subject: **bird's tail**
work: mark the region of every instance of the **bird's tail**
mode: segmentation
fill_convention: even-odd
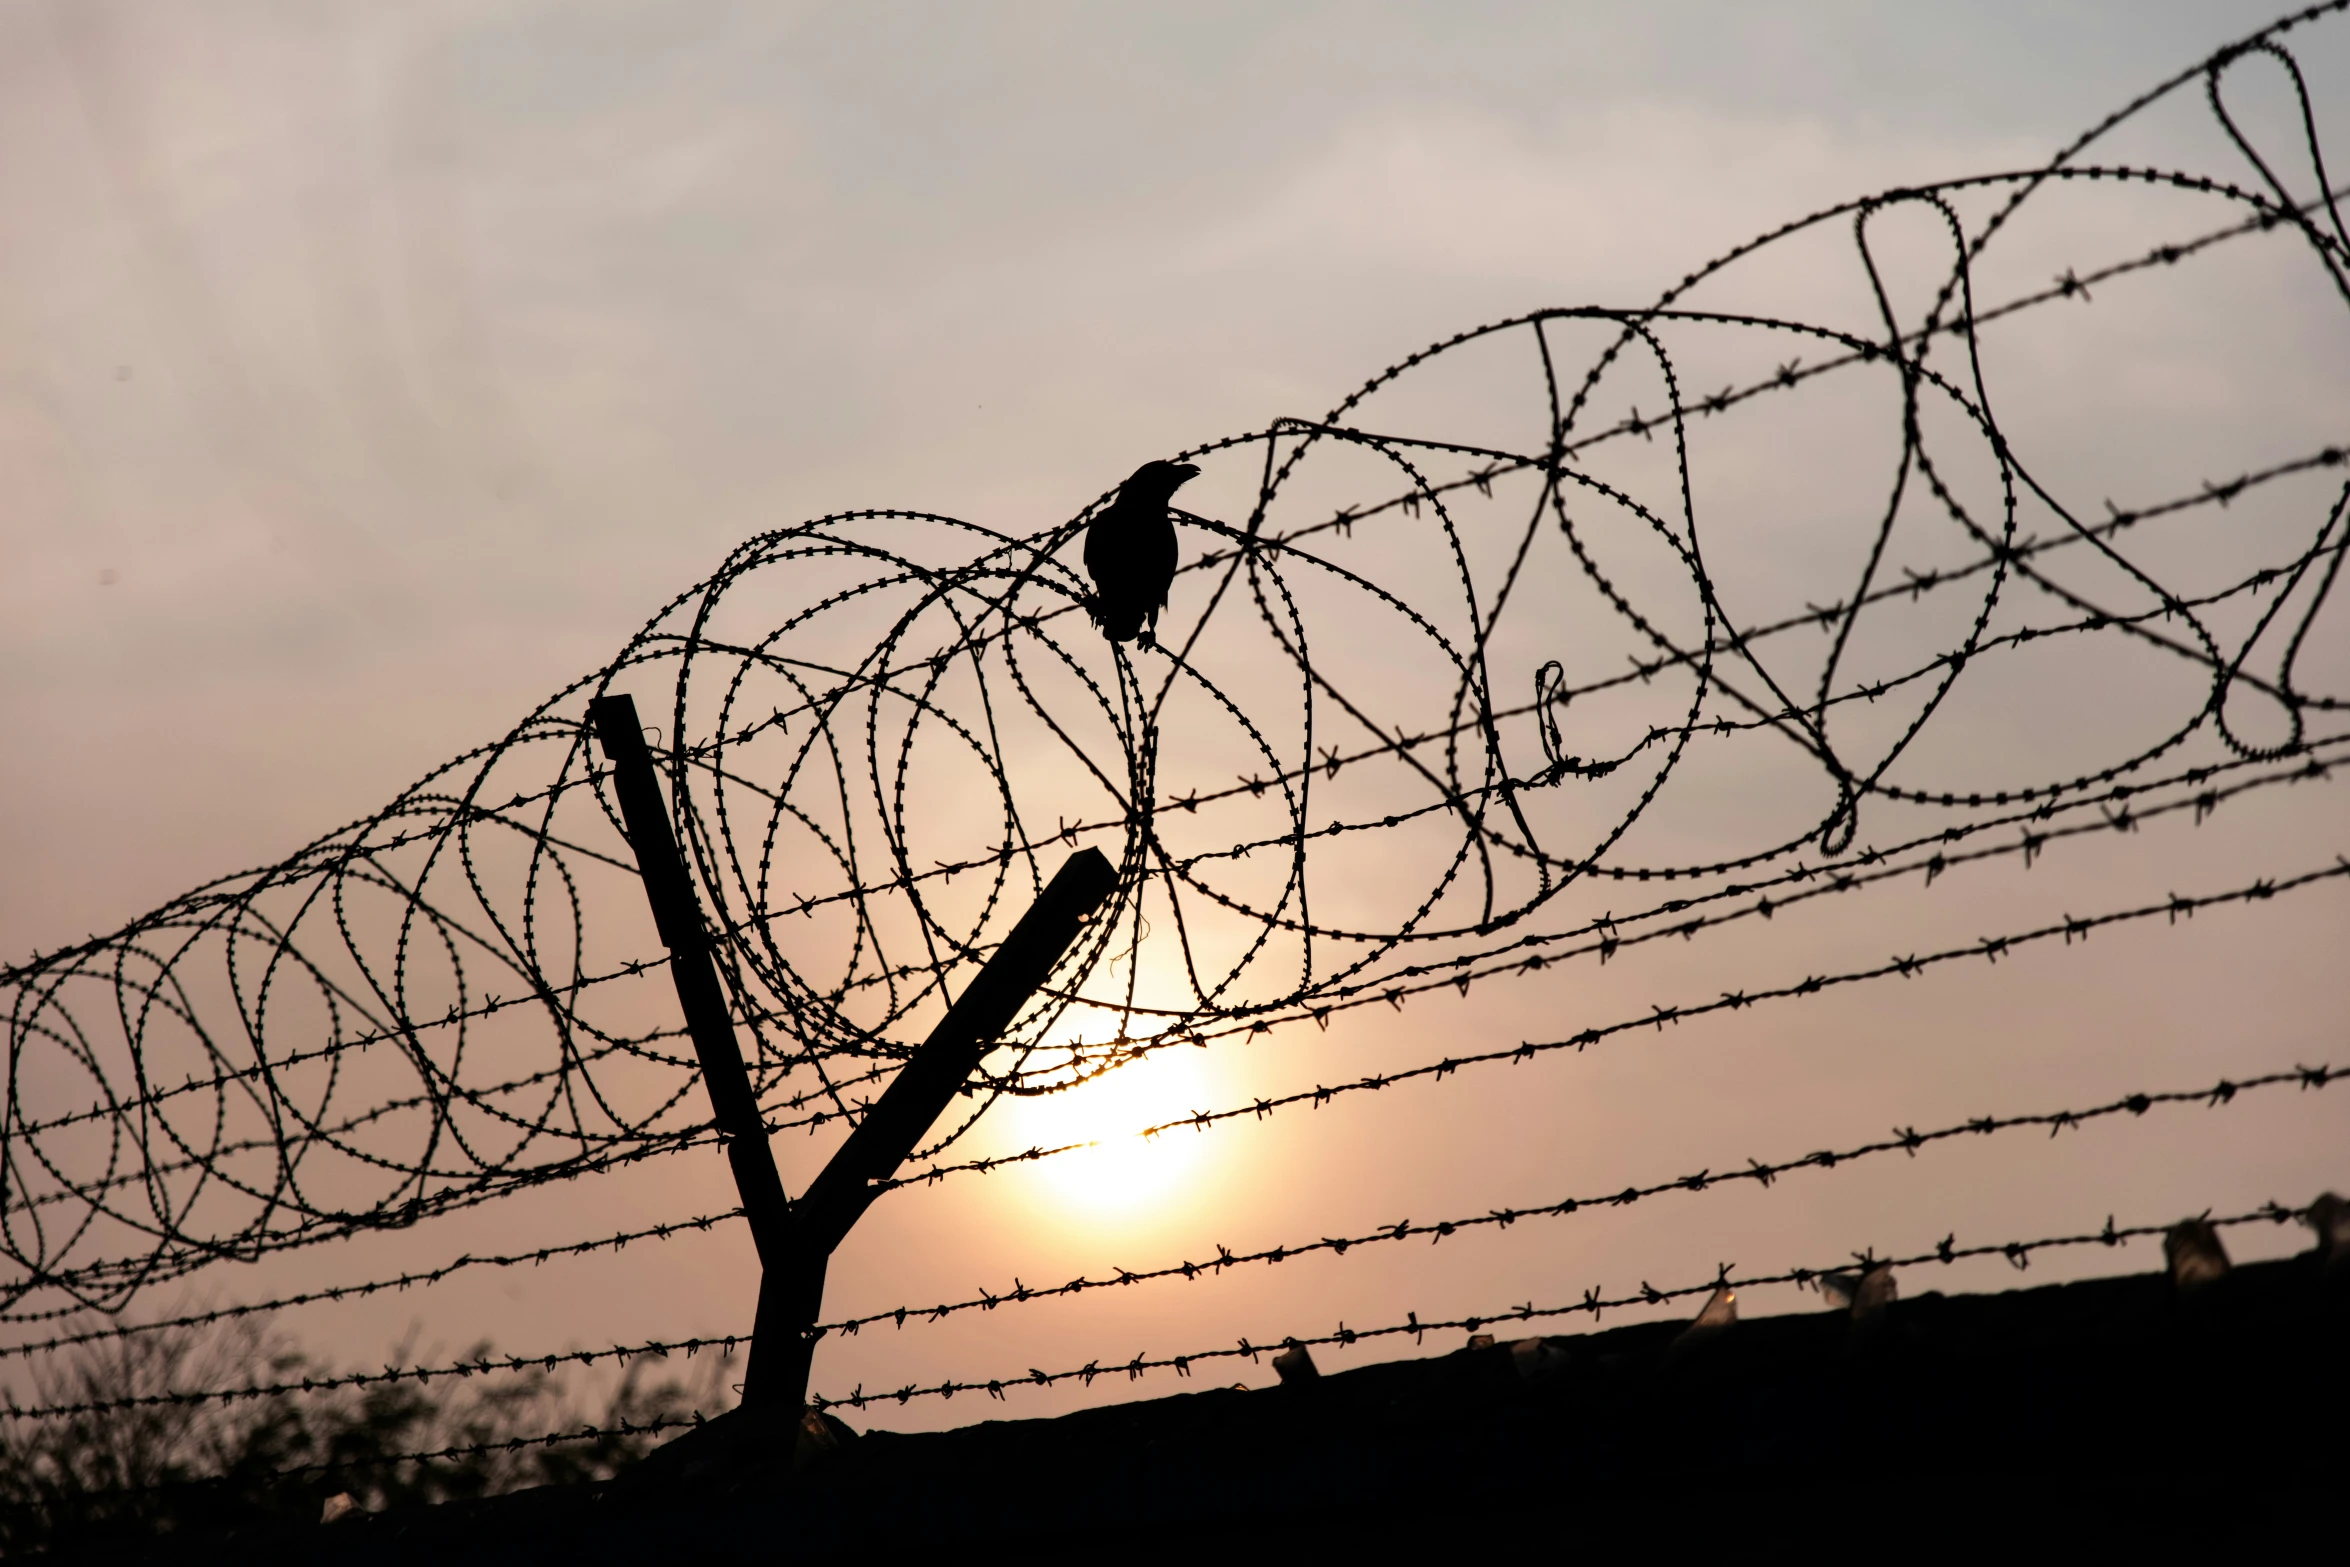
[[[1085,601],[1088,613],[1107,638],[1114,643],[1134,640],[1143,630],[1143,613],[1128,606],[1107,604],[1098,593]]]

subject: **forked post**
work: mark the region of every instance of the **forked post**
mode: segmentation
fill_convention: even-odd
[[[711,941],[673,832],[632,698],[615,694],[593,700],[589,716],[613,771],[614,789],[659,931],[670,953],[671,972],[762,1265],[761,1289],[743,1392],[744,1407],[791,1407],[804,1402],[829,1257],[936,1121],[1032,995],[1048,979],[1087,919],[1115,889],[1118,873],[1100,851],[1088,848],[1070,857],[795,1204],[785,1197],[714,962]]]

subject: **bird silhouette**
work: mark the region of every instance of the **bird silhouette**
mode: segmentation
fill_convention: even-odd
[[[1174,491],[1199,473],[1196,465],[1156,460],[1144,464],[1121,486],[1116,498],[1088,524],[1083,560],[1097,590],[1088,607],[1092,617],[1112,643],[1141,639],[1145,646],[1154,645],[1156,620],[1164,608],[1178,559],[1177,539],[1168,508]]]

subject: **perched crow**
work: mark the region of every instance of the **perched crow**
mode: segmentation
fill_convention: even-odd
[[[1085,565],[1097,588],[1088,609],[1111,642],[1141,639],[1151,646],[1159,613],[1164,608],[1178,559],[1176,533],[1168,511],[1173,492],[1200,471],[1190,463],[1154,461],[1144,464],[1121,487],[1117,496],[1089,525],[1084,550]]]

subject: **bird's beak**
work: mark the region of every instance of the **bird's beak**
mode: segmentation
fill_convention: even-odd
[[[1200,471],[1196,465],[1189,463],[1177,463],[1170,465],[1178,476],[1176,484],[1186,483],[1193,478],[1197,477]]]

